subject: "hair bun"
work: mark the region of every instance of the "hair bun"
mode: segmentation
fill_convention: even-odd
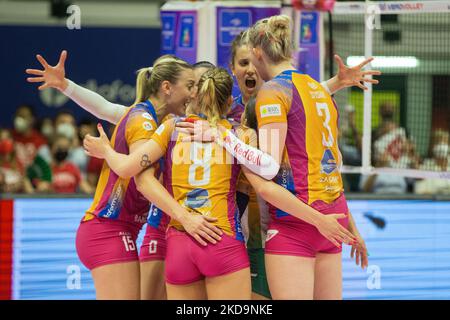
[[[270,18],[269,17],[268,23],[271,28],[276,29],[280,29],[285,30],[289,29],[290,25],[290,18],[286,15],[277,15],[279,16],[274,16]]]

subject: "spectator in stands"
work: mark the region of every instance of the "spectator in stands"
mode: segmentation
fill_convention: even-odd
[[[20,162],[16,159],[14,148],[14,144],[11,133],[5,129],[0,129],[0,176],[1,174],[0,188],[1,192],[10,193],[33,193],[33,188],[30,182],[24,174],[24,169]]]
[[[373,152],[375,163],[382,164],[387,167],[402,169],[407,169],[416,168],[419,166],[420,158],[416,152],[415,144],[406,136],[406,130],[398,125],[394,118],[396,108],[395,105],[390,102],[383,102],[380,107],[380,115],[381,121],[379,126],[372,132],[373,146]]]
[[[54,135],[54,126],[53,121],[51,118],[45,117],[40,123],[39,130],[41,133],[47,140],[50,143]]]
[[[96,122],[89,118],[83,118],[79,123],[79,137],[80,145],[82,145],[83,140],[87,133],[88,134],[95,136],[99,133],[98,132],[96,126]]]
[[[431,157],[425,159],[420,169],[423,170],[431,171],[450,172],[449,149],[449,133],[441,129],[433,131],[431,149]],[[440,179],[424,179],[415,183],[415,194],[450,194],[450,180]]]
[[[438,129],[432,132],[432,141],[430,149],[430,157],[423,162],[421,169],[425,170],[436,171],[449,171],[449,144],[450,140],[448,132],[441,129]]]
[[[33,162],[27,169],[26,174],[28,178],[31,182],[36,192],[41,193],[47,193],[52,192],[52,185],[51,187],[52,179],[52,175],[51,168],[49,162],[52,160],[47,160],[43,158],[39,153],[35,158]]]
[[[396,106],[391,102],[387,101],[380,104],[379,110],[380,122],[377,128],[373,130],[372,135],[372,140],[375,141],[385,135],[399,128],[399,126],[394,119],[395,115]]]
[[[14,119],[14,129],[12,133],[17,158],[22,167],[26,168],[33,162],[39,148],[47,143],[46,139],[38,131],[34,129],[35,121],[34,109],[29,105],[24,104],[17,108]]]
[[[5,186],[5,177],[2,171],[0,169],[0,193],[2,193],[7,192],[4,190]]]
[[[373,152],[375,162],[382,163],[390,167],[397,162],[401,155],[403,144],[406,138],[406,133],[404,129],[400,127],[394,120],[395,110],[395,105],[390,102],[385,102],[380,105],[379,112],[381,120],[379,126],[372,132]]]
[[[87,173],[86,178],[88,182],[91,186],[96,186],[97,184],[103,163],[103,159],[99,159],[94,157],[88,157],[87,169]],[[96,136],[98,133],[96,126],[96,122],[88,118],[85,118],[80,122],[79,127],[79,134],[80,142],[81,144],[86,134],[90,134],[92,136]]]
[[[339,143],[340,149],[342,153],[343,159],[344,164],[354,166],[361,166],[361,160],[362,138],[356,127],[355,114],[355,108],[351,105],[347,105],[344,110],[343,114],[340,118],[341,123],[339,127],[340,131],[339,139]]]
[[[78,132],[75,119],[72,112],[70,110],[66,110],[59,112],[55,119],[56,134],[65,136],[71,140],[71,145],[68,156],[68,160],[77,166],[84,178],[86,176],[86,172],[88,157],[80,143]]]
[[[355,108],[351,105],[346,105],[340,118],[339,133],[339,147],[342,154],[343,165],[354,166],[361,166],[362,142],[362,138],[356,127],[355,114]],[[360,176],[359,174],[343,174],[345,189],[349,191],[358,191],[358,187]]]
[[[70,142],[70,146],[68,155],[67,160],[77,166],[81,173],[84,178],[86,177],[87,165],[88,161],[88,157],[85,153],[80,143],[79,139],[78,128],[77,129],[75,118],[70,110],[61,110],[56,116],[54,121],[55,127],[55,134],[58,135],[65,136]],[[49,163],[51,162],[50,150],[47,145],[39,150],[39,154]]]
[[[402,194],[407,192],[407,182],[405,178],[401,176],[392,175],[388,174],[375,174],[371,175],[362,175],[360,182],[360,188],[362,192],[372,193],[379,194]],[[387,149],[384,154],[380,157],[374,161],[375,167],[388,167],[390,163],[390,155]]]
[[[52,174],[52,191],[56,193],[75,193],[78,189],[82,192],[91,194],[94,190],[81,175],[80,171],[77,166],[68,160],[69,152],[72,145],[72,140],[63,135],[58,135],[55,139],[51,146],[51,150],[52,160],[51,164]]]

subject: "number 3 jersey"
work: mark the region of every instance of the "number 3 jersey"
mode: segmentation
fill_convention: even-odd
[[[289,70],[282,73],[264,84],[257,96],[255,112],[257,116],[258,128],[273,123],[287,123],[287,133],[280,171],[273,180],[278,184],[289,190],[305,203],[320,211],[338,210],[336,214],[348,210],[343,192],[343,185],[340,170],[341,155],[338,146],[338,112],[337,107],[328,92],[316,81],[309,76],[293,70]],[[270,207],[272,219],[298,222],[298,219],[274,207]],[[271,129],[272,140],[277,140],[278,135]],[[283,146],[271,146],[277,148],[283,148]]]
[[[180,140],[187,135],[174,130],[179,117],[164,122],[156,131],[152,138],[162,149],[165,153],[164,157],[163,174],[164,185],[169,192],[180,204],[191,212],[217,218],[219,221],[212,223],[237,240],[244,241],[239,220],[239,212],[236,202],[236,187],[240,172],[240,168],[235,159],[216,143],[196,142],[184,142]],[[183,229],[182,224],[172,218],[169,225],[181,230]],[[219,123],[228,129],[232,128],[232,124],[223,118]],[[195,119],[202,119],[195,115],[189,117]]]

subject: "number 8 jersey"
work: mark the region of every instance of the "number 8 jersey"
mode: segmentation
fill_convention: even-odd
[[[257,95],[255,112],[257,116],[258,128],[271,123],[287,123],[287,134],[280,171],[274,181],[290,191],[304,202],[320,211],[331,209],[335,206],[341,208],[346,206],[340,169],[341,156],[338,147],[338,110],[330,95],[320,84],[309,76],[293,70],[289,70],[282,73],[264,84]],[[272,218],[295,221],[299,220],[278,209],[271,207]]]
[[[236,192],[236,187],[240,172],[240,168],[235,159],[216,143],[182,142],[181,138],[186,135],[174,130],[175,124],[180,118],[175,118],[164,122],[156,131],[152,138],[165,152],[163,173],[164,185],[169,192],[182,206],[195,213],[214,217],[218,219],[214,224],[227,234],[240,241],[244,241],[239,220],[239,213],[235,198]],[[181,230],[182,226],[178,221],[171,219],[169,225]],[[219,123],[228,129],[233,126],[224,118]],[[190,116],[190,118],[201,119],[197,116]]]

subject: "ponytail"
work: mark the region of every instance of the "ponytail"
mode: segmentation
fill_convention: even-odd
[[[142,68],[137,71],[136,84],[136,97],[134,103],[135,104],[137,104],[147,100],[150,96],[150,89],[147,85],[147,83],[150,79],[153,67],[148,67],[146,68]]]
[[[229,108],[229,99],[232,93],[233,80],[227,71],[222,68],[212,68],[203,74],[199,81],[198,101],[200,112],[204,114],[212,126],[216,126],[220,119],[224,118],[228,112]]]

